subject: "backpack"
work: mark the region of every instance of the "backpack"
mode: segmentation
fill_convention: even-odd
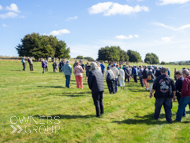
[[[152,76],[150,75],[148,75],[147,78],[148,81],[151,81],[152,80]]]
[[[113,80],[109,72],[108,73],[106,80],[107,81],[112,81]]]

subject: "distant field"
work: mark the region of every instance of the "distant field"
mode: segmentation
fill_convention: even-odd
[[[0,142],[66,142],[70,143],[75,142],[91,142],[96,143],[98,142],[113,143],[117,142],[130,143],[140,142],[145,143],[190,143],[190,112],[187,107],[188,114],[187,117],[182,120],[182,123],[178,123],[168,124],[165,120],[163,109],[160,120],[155,122],[152,118],[154,111],[154,99],[149,99],[149,92],[145,91],[145,88],[140,87],[140,83],[136,84],[132,81],[126,84],[126,90],[121,90],[115,95],[109,95],[106,83],[105,86],[104,101],[105,111],[105,115],[99,119],[95,118],[95,109],[91,95],[86,82],[84,84],[84,90],[76,89],[76,85],[74,75],[72,75],[71,86],[70,90],[65,88],[65,79],[63,74],[59,73],[53,73],[52,64],[49,64],[49,72],[42,74],[41,63],[34,63],[34,71],[30,73],[28,64],[25,72],[22,71],[22,66],[20,61],[7,61],[1,60],[0,65]],[[186,66],[165,66],[171,68],[171,77],[174,78],[174,68],[181,69]],[[173,115],[174,120],[178,104],[175,102],[172,109]],[[18,129],[20,126],[23,130],[19,133]],[[13,134],[13,128],[18,128]],[[28,116],[29,120],[27,121]]]

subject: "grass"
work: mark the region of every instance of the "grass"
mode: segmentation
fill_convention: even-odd
[[[149,92],[145,91],[145,88],[140,87],[140,83],[136,84],[131,80],[130,84],[126,83],[126,90],[121,90],[115,95],[108,94],[108,90],[106,84],[105,85],[104,101],[105,113],[102,118],[99,119],[95,118],[95,109],[89,88],[84,81],[84,90],[76,89],[76,84],[74,79],[74,75],[72,75],[71,86],[70,90],[65,88],[65,79],[63,74],[59,73],[54,73],[50,63],[49,64],[49,73],[42,74],[41,63],[34,63],[34,72],[30,72],[28,64],[26,71],[23,73],[21,63],[16,61],[0,61],[0,138],[0,142],[66,142],[70,143],[75,142],[112,142],[129,142],[133,143],[137,142],[166,143],[186,143],[190,142],[190,122],[189,109],[187,109],[188,113],[187,117],[182,119],[182,123],[177,123],[169,124],[165,121],[164,110],[162,109],[161,117],[159,121],[151,120],[154,112],[154,99],[149,99]],[[13,130],[10,125],[17,122],[20,127],[24,129],[21,133],[11,133]],[[173,113],[173,119],[175,119],[178,103],[174,102],[172,111]],[[174,68],[180,69],[184,66],[167,66],[171,69],[172,77],[173,77]],[[23,117],[27,118],[29,115],[30,119],[27,125]],[[46,131],[44,126],[49,127]],[[57,128],[55,133],[55,127]],[[49,119],[47,123],[47,118]]]

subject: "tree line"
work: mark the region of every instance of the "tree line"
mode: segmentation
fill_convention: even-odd
[[[53,36],[40,35],[37,33],[33,33],[31,34],[25,35],[23,39],[21,39],[21,44],[19,44],[16,48],[16,49],[18,52],[19,56],[21,56],[34,57],[36,60],[37,61],[42,58],[48,59],[50,56],[52,59],[57,58],[60,60],[62,58],[70,58],[70,48],[68,48],[66,43],[64,41],[60,40]]]

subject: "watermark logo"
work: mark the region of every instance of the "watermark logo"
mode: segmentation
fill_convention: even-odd
[[[10,119],[11,127],[13,129],[11,133],[13,134],[16,133],[24,133],[22,132],[29,134],[33,132],[38,133],[45,134],[49,134],[56,133],[59,129],[60,131],[60,125],[59,127],[60,121],[59,122],[60,116],[29,116],[25,117],[26,116],[20,117],[16,116],[12,116]],[[35,120],[35,118],[33,117],[36,117],[40,119],[39,121]]]

